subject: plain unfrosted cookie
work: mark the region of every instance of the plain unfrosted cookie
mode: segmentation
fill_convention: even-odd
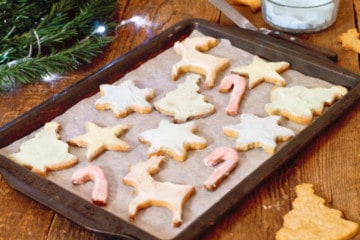
[[[173,65],[172,70],[172,76],[174,80],[178,79],[180,74],[186,72],[193,72],[201,74],[205,76],[205,87],[209,89],[213,87],[218,74],[225,69],[230,65],[230,59],[226,58],[217,57],[210,54],[202,53],[218,45],[218,39],[211,37],[206,36],[202,37],[187,38],[180,42],[175,42],[174,49],[176,53],[182,56],[182,60]]]
[[[354,222],[349,221],[342,218],[342,212],[336,209],[332,209],[324,205],[325,200],[314,193],[313,185],[305,183],[296,186],[296,191],[297,197],[292,204],[293,209],[284,216],[284,221],[283,226],[276,234],[276,240],[312,240],[316,239],[323,240],[346,240],[350,239],[356,235],[358,231],[358,224]]]
[[[348,31],[340,35],[337,39],[337,41],[341,43],[343,48],[342,49],[356,51],[354,52],[360,53],[360,41],[359,37],[360,35],[355,27],[351,29],[348,29]]]
[[[241,121],[239,124],[226,126],[223,128],[224,134],[228,136],[237,138],[236,143],[236,149],[240,151],[246,151],[253,148],[262,147],[265,152],[271,153],[275,152],[278,141],[287,141],[296,134],[291,129],[284,127],[278,125],[281,117],[279,116],[270,116],[263,118],[257,116],[253,114],[240,114]]]
[[[132,186],[136,189],[137,195],[130,203],[129,208],[129,220],[134,221],[139,210],[152,206],[158,206],[168,208],[172,213],[172,223],[175,228],[182,224],[182,213],[185,204],[188,200],[195,192],[195,188],[190,185],[181,185],[168,182],[159,182],[153,179],[152,175],[157,173],[160,169],[160,165],[164,160],[164,156],[154,156],[147,160],[136,164],[129,167],[129,172],[123,179],[124,184]]]
[[[144,113],[149,113],[152,111],[152,107],[148,100],[152,99],[155,95],[155,90],[148,88],[141,89],[135,86],[134,81],[128,80],[118,85],[104,84],[100,85],[100,92],[101,96],[95,103],[95,108],[98,110],[106,110],[111,109],[116,117],[126,117],[129,113],[133,112]]]
[[[125,142],[118,138],[120,135],[128,129],[128,125],[121,125],[121,124],[109,127],[101,127],[91,122],[86,122],[85,124],[86,134],[78,136],[72,138],[67,140],[69,144],[80,147],[87,147],[86,156],[89,160],[93,160],[106,150],[121,151],[130,151],[130,146]]]
[[[35,137],[21,144],[19,152],[9,155],[9,158],[13,160],[19,164],[31,169],[34,172],[40,175],[45,176],[48,170],[60,170],[68,168],[78,163],[78,158],[68,152],[69,146],[64,142],[60,140],[60,136],[58,135],[58,131],[60,131],[61,127],[57,122],[50,122],[46,123],[43,129],[35,135]]]
[[[321,115],[325,109],[325,106],[328,106],[332,104],[337,100],[343,97],[347,93],[347,89],[341,86],[335,86],[328,88],[319,87],[315,88],[309,88],[302,86],[295,86],[293,87],[286,88],[280,87],[273,87],[270,97],[271,103],[265,104],[265,110],[268,114],[275,115],[280,115],[285,117],[292,121],[302,124],[309,124],[313,120],[313,116]]]
[[[230,1],[232,4],[239,5],[244,5],[248,6],[251,10],[252,12],[256,12],[260,10],[261,8],[261,0],[232,0]]]
[[[249,78],[249,89],[252,89],[263,82],[267,82],[275,84],[275,85],[284,86],[286,85],[286,80],[279,74],[290,68],[290,64],[284,61],[278,62],[268,62],[264,60],[257,56],[254,56],[253,60],[251,64],[246,66],[238,66],[231,70],[232,73],[235,73]]]
[[[184,82],[178,85],[177,89],[174,90],[167,93],[165,97],[154,103],[154,107],[160,112],[166,115],[173,116],[176,123],[177,122],[184,122],[190,119],[205,117],[215,112],[215,106],[207,102],[205,96],[199,93],[200,89],[198,85],[200,78],[201,77],[195,74],[191,74],[186,78]]]
[[[148,145],[149,145],[148,157],[151,157],[155,155],[160,155],[164,154],[172,157],[178,161],[182,161],[186,160],[187,156],[187,150],[192,149],[196,149],[196,150],[205,148],[207,146],[207,142],[205,138],[196,135],[193,133],[197,130],[195,122],[190,122],[179,124],[175,124],[170,122],[166,120],[161,120],[159,124],[158,128],[148,130],[141,133],[139,137],[139,141]]]

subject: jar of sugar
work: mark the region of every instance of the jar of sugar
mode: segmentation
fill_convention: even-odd
[[[303,33],[316,32],[327,28],[335,22],[337,16],[339,0],[262,0],[262,14],[265,21],[267,23],[271,26],[279,30],[295,33]]]

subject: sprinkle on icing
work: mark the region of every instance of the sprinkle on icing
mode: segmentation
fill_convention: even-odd
[[[279,116],[269,116],[264,118],[258,117],[253,114],[240,114],[241,121],[239,124],[226,126],[223,128],[225,135],[237,138],[236,143],[236,148],[240,151],[246,151],[253,148],[262,147],[265,152],[271,153],[271,154],[275,152],[277,141],[286,141],[295,135],[295,134],[291,129],[277,125],[281,117]]]
[[[189,122],[181,124],[175,124],[170,122],[166,120],[162,120],[159,124],[158,128],[148,130],[142,133],[139,137],[140,142],[150,145],[148,156],[159,155],[164,154],[169,155],[178,161],[182,161],[186,160],[187,154],[187,149],[201,149],[206,148],[207,144],[206,140],[202,137],[195,135],[196,127],[195,122]]]

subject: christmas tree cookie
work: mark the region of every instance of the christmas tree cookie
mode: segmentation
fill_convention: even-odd
[[[183,83],[179,84],[177,89],[174,90],[167,93],[165,97],[154,103],[155,108],[160,112],[166,115],[173,116],[176,123],[177,122],[184,122],[190,119],[205,117],[215,112],[215,106],[207,102],[205,96],[199,93],[200,87],[197,85],[200,79],[200,75],[192,74],[187,77]]]
[[[35,137],[21,144],[20,148],[20,152],[9,155],[9,158],[13,160],[19,164],[29,168],[34,172],[40,175],[46,176],[48,170],[60,170],[71,167],[78,163],[78,158],[68,152],[68,144],[60,140],[58,133],[61,127],[57,122],[50,122],[46,123],[43,129],[35,135]]]

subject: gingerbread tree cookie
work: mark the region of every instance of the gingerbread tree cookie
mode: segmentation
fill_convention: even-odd
[[[268,62],[264,60],[257,56],[254,56],[253,60],[251,64],[246,66],[240,66],[233,69],[232,70],[233,73],[236,73],[249,78],[249,89],[252,89],[263,82],[267,82],[282,86],[286,85],[285,79],[278,73],[280,73],[290,68],[290,64],[284,61],[278,62]]]
[[[258,117],[253,114],[241,114],[241,123],[234,125],[226,126],[223,128],[225,135],[237,138],[236,143],[236,149],[240,151],[246,151],[253,148],[262,147],[264,151],[270,153],[274,153],[277,145],[277,141],[286,141],[295,135],[291,129],[277,125],[281,117],[279,116],[270,116],[263,118]]]
[[[175,64],[172,69],[172,76],[174,80],[178,79],[179,75],[184,72],[195,72],[200,74],[205,75],[205,87],[209,89],[213,87],[218,73],[227,68],[230,64],[230,59],[226,58],[222,58],[208,54],[202,52],[207,51],[218,45],[218,40],[215,38],[204,36],[206,37],[201,37],[187,38],[181,42],[175,42],[174,49],[176,53],[182,56],[182,60]]]
[[[182,222],[182,213],[185,204],[188,200],[195,192],[195,187],[188,185],[184,185],[174,184],[170,182],[159,182],[153,179],[152,175],[157,173],[160,169],[160,166],[164,158],[163,156],[155,156],[145,161],[141,162],[134,165],[130,166],[128,174],[123,179],[124,184],[135,187],[138,195],[130,202],[129,209],[129,217],[131,221],[134,221],[139,210],[152,206],[156,206],[165,207],[171,210],[173,215],[172,219],[172,223],[174,227],[180,226]]]
[[[100,85],[100,94],[102,95],[95,103],[95,108],[98,110],[104,110],[111,109],[116,117],[126,117],[129,113],[133,112],[146,113],[150,113],[152,110],[151,104],[147,101],[155,97],[155,91],[149,88],[141,89],[135,86],[134,81],[129,80],[124,82],[119,85],[115,85],[105,84]]]
[[[285,117],[294,122],[302,124],[308,124],[312,121],[314,116],[322,114],[326,106],[333,104],[336,100],[341,98],[347,93],[347,89],[341,86],[334,86],[330,88],[324,88],[320,87],[316,88],[309,88],[302,86],[295,86],[288,88],[278,87],[274,87],[271,92],[271,103],[265,104],[265,110],[268,114],[275,115],[281,115]]]
[[[43,129],[35,135],[35,137],[21,144],[20,148],[20,152],[13,154],[9,155],[9,158],[13,160],[19,164],[29,168],[34,172],[40,175],[45,176],[48,170],[61,170],[72,166],[78,163],[78,158],[72,154],[68,153],[68,144],[60,140],[60,136],[57,134],[61,127],[57,122],[50,122],[46,123]]]
[[[313,186],[312,184],[302,184],[297,186],[296,187],[297,198],[292,202],[293,209],[284,216],[284,221],[283,226],[276,234],[276,240],[286,240],[290,239],[295,240],[314,239],[345,240],[350,239],[355,236],[358,231],[358,224],[344,219],[342,217],[342,212],[336,209],[332,209],[324,205],[325,200],[314,193]]]
[[[146,144],[150,145],[148,156],[150,157],[154,155],[160,155],[164,154],[169,155],[178,161],[182,161],[186,160],[187,156],[187,149],[204,149],[207,145],[207,141],[202,137],[196,135],[193,133],[197,130],[194,122],[189,122],[181,124],[174,124],[166,120],[162,120],[159,124],[158,128],[148,130],[142,133],[139,137],[139,141]]]
[[[95,124],[91,122],[86,122],[85,125],[86,130],[86,134],[74,137],[68,140],[67,142],[72,145],[82,147],[87,147],[86,155],[89,160],[93,160],[102,153],[107,150],[122,151],[129,151],[130,147],[127,143],[118,138],[122,133],[128,129],[128,126],[119,124],[115,126],[109,127],[100,127]]]
[[[207,116],[215,112],[215,106],[211,104],[206,102],[206,97],[199,93],[200,88],[198,85],[200,78],[197,74],[192,74],[187,77],[183,83],[179,84],[177,89],[174,90],[167,93],[165,97],[154,103],[155,108],[160,112],[167,115],[173,116],[176,122],[184,122],[190,119],[198,118]]]

